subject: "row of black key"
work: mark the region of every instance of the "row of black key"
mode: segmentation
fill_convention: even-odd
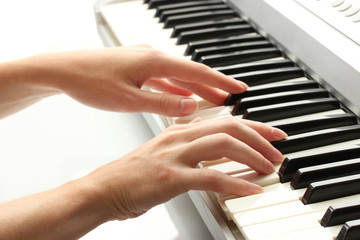
[[[229,95],[225,105],[234,105],[232,115],[243,114],[243,118],[266,122],[341,108],[341,103],[333,97],[314,80],[304,80],[291,82],[281,81],[307,76],[304,72],[291,61],[287,59],[280,50],[262,36],[223,2],[218,0],[199,1],[183,0],[151,0],[143,2],[149,3],[149,8],[157,8],[155,16],[160,18],[164,23],[165,28],[173,27],[172,37],[177,39],[177,44],[187,44],[187,48],[184,54],[191,56],[193,61],[197,61],[205,64],[236,79],[246,82],[251,87],[245,93]],[[291,181],[291,186],[295,189],[307,187],[303,199],[304,205],[316,202],[360,193],[360,188],[356,187],[360,178],[360,146],[355,145],[321,153],[285,160],[280,169],[280,176],[281,182]],[[292,122],[275,126],[287,132],[289,136],[286,140],[272,143],[284,154],[346,141],[360,139],[360,128],[357,117],[350,113],[328,116],[321,116],[315,119]],[[358,204],[346,204],[346,211],[334,210],[328,210],[334,217],[330,217],[326,213],[322,221],[324,226],[343,224],[347,221],[359,218],[358,214],[342,214],[339,218],[339,213],[348,212],[357,207],[360,208]],[[337,238],[348,239],[358,230],[359,223],[353,221],[346,224]],[[280,59],[259,61],[283,56],[286,59]],[[262,84],[281,82],[271,86]],[[335,206],[328,209],[340,209]],[[325,224],[327,217],[330,224]]]

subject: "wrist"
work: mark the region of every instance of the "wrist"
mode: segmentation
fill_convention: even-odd
[[[25,58],[4,63],[0,67],[4,74],[2,79],[12,85],[22,89],[24,94],[28,94],[28,97],[36,98],[40,99],[61,93],[54,83],[55,74],[54,67],[49,59],[47,60],[46,54],[42,54]]]

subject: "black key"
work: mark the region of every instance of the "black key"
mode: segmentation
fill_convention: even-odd
[[[287,67],[294,67],[295,65],[291,60],[285,59],[280,59],[282,60],[278,60],[255,62],[248,63],[238,64],[227,66],[213,68],[216,70],[226,75],[230,75],[242,73],[246,72],[262,70],[278,68]]]
[[[349,202],[337,204],[329,207],[325,213],[321,220],[321,225],[325,227],[333,226],[343,224],[348,221],[360,219],[360,198],[358,201],[354,202]]]
[[[325,180],[357,174],[360,174],[360,159],[358,158],[349,160],[332,163],[315,166],[303,168],[301,168],[297,171],[292,179],[290,184],[293,189],[298,189],[307,187],[313,182]]]
[[[211,20],[221,19],[235,17],[237,16],[237,13],[232,10],[215,10],[213,11],[209,11],[197,13],[187,14],[176,16],[172,16],[168,17],[164,24],[164,28],[170,28],[175,26],[179,24],[183,24],[190,23],[198,21],[202,21]]]
[[[220,10],[227,10],[230,8],[225,4],[216,4],[218,5],[202,6],[192,7],[177,9],[167,10],[162,12],[159,17],[159,22],[164,22],[169,18],[167,17],[175,16],[188,15],[186,14],[198,13],[207,11]]]
[[[356,194],[360,194],[360,186],[359,188],[360,180],[360,174],[356,174],[354,175],[327,180],[315,182],[311,183],[305,192],[302,198],[302,202],[305,204],[310,204],[328,200],[333,199],[339,198]]]
[[[179,34],[177,41],[177,44],[184,44],[193,41],[208,39],[219,37],[221,38],[224,37],[234,36],[236,35],[254,32],[254,28],[247,24],[243,24],[241,25],[237,25],[221,27],[209,28],[190,31],[183,32]],[[269,44],[270,45],[269,47],[273,46]]]
[[[344,147],[340,149],[334,149],[328,150],[324,152],[306,155],[292,158],[285,158],[279,170],[280,182],[284,183],[290,181],[293,177],[297,170],[301,168],[313,166],[330,163],[351,159],[360,157],[360,145],[349,145]]]
[[[185,2],[189,2],[191,0],[146,0],[148,4],[148,8],[150,9],[159,7],[160,6],[172,4],[177,3]]]
[[[349,221],[344,224],[337,237],[336,240],[358,240],[360,235],[360,219],[357,220]]]
[[[157,7],[156,14],[155,12],[155,17],[158,17],[164,11],[168,10],[179,9],[183,8],[199,6],[210,5],[219,4],[224,2],[221,0],[210,0],[208,1],[190,1],[179,3],[169,4]]]
[[[188,43],[187,48],[185,51],[184,55],[192,55],[195,49],[200,48],[204,48],[214,46],[228,45],[229,44],[245,42],[254,41],[264,40],[265,39],[263,36],[254,33],[254,34],[236,36],[227,38],[218,38],[200,41],[196,41]]]
[[[288,67],[284,68],[281,68],[265,70],[262,70],[250,72],[231,75],[228,75],[233,78],[244,82],[249,86],[255,86],[279,81],[292,79],[302,77],[306,76],[305,75],[303,71],[303,70],[297,67]]]
[[[265,40],[260,40],[262,41],[255,41],[239,43],[230,44],[230,45],[217,46],[205,48],[200,48],[195,50],[192,55],[192,60],[195,61],[199,61],[200,58],[207,55],[230,53],[237,51],[241,51],[251,49],[256,49],[273,47],[273,46],[270,42]]]
[[[270,121],[299,116],[330,110],[338,109],[340,108],[340,104],[336,99],[332,98],[323,98],[321,99],[317,99],[307,100],[292,102],[288,103],[276,104],[269,106],[253,108],[248,109],[243,115],[243,118],[246,119],[265,122]]]
[[[178,37],[179,33],[190,31],[202,29],[217,27],[217,28],[226,26],[239,25],[247,24],[243,19],[237,18],[232,18],[228,19],[225,19],[209,21],[199,22],[187,24],[177,25],[175,26],[171,35],[172,38]]]
[[[261,49],[256,49],[240,51],[234,52],[235,53],[219,54],[200,57],[202,58],[198,61],[211,67],[212,67],[228,65],[232,64],[249,62],[259,60],[267,59],[282,56],[282,54],[278,49],[274,48],[265,48]]]
[[[232,115],[240,115],[244,113],[248,108],[258,107],[263,106],[289,102],[309,99],[324,98],[329,96],[329,93],[325,89],[319,88],[314,89],[298,90],[293,91],[283,92],[264,95],[245,98],[238,100],[235,105],[232,111]]]
[[[311,89],[320,87],[316,81],[312,80],[303,80],[301,81],[280,83],[274,86],[262,85],[250,87],[244,92],[239,94],[229,94],[226,100],[225,101],[224,105],[228,106],[229,105],[233,105],[240,99],[242,99],[248,97],[259,96],[267,94],[296,90]]]
[[[358,139],[360,139],[360,125],[350,125],[352,126],[347,126],[315,131],[307,133],[290,136],[285,139],[285,140],[274,142],[271,144],[276,148],[282,153],[285,154],[304,150],[337,143]]]
[[[338,127],[357,124],[357,119],[355,115],[351,113],[343,113],[345,114],[340,114],[325,116],[320,116],[316,118],[312,119],[295,122],[288,123],[272,126],[282,130],[286,132],[289,136],[292,135],[324,129],[334,127]]]

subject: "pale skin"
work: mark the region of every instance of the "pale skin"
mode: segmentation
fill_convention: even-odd
[[[139,216],[153,207],[189,190],[205,190],[242,196],[258,193],[262,191],[261,187],[216,171],[196,168],[198,162],[217,160],[225,157],[248,165],[261,174],[268,174],[274,171],[273,163],[280,163],[284,156],[269,143],[286,138],[286,133],[262,123],[231,118],[203,121],[196,119],[192,123],[172,126],[134,151],[96,170],[88,175],[50,190],[23,198],[0,204],[0,239],[77,239],[101,224],[113,220],[123,220]],[[196,102],[189,96],[194,93],[209,101],[219,105],[223,103],[228,93],[239,93],[247,90],[247,85],[213,70],[203,65],[179,58],[172,57],[145,46],[44,54],[10,62],[0,63],[0,118],[4,118],[46,97],[63,93],[86,105],[107,111],[128,112],[150,112],[170,116],[184,116],[196,112]],[[157,93],[142,90],[143,85],[161,91]]]

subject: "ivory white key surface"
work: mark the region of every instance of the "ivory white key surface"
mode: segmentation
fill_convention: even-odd
[[[293,217],[310,213],[317,213],[315,220],[320,221],[322,217],[325,213],[329,206],[340,203],[351,202],[358,200],[360,196],[360,194],[330,200],[312,204],[305,205],[299,200],[288,202],[278,204],[267,207],[255,209],[234,214],[233,217],[239,227],[241,227],[258,224],[264,222],[274,221],[280,219],[286,218]]]
[[[266,175],[262,174],[259,173],[253,170],[249,170],[251,171],[239,172],[241,173],[232,174],[231,176],[236,178],[240,178],[247,181],[251,182],[264,187],[272,184],[279,183],[279,175],[275,172]]]
[[[230,162],[221,163],[216,165],[212,165],[206,168],[219,171],[230,175],[251,170],[251,168],[245,164],[240,163],[235,161],[228,161]]]
[[[273,237],[258,238],[255,240],[304,240],[308,239],[325,240],[334,240],[334,236],[330,230],[325,228],[321,226],[315,226],[317,227],[312,227],[305,229],[288,233],[272,236]]]
[[[295,216],[310,213],[311,209],[305,207],[298,199],[294,201],[288,202],[281,204],[277,205],[273,205],[269,207],[259,208],[234,214],[234,220],[240,228],[247,226],[275,220],[285,218],[291,216]]]
[[[233,214],[243,211],[247,211],[253,209],[270,206],[276,204],[280,202],[287,202],[297,200],[300,198],[296,192],[289,189],[285,189],[283,190],[275,191],[264,193],[257,194],[249,196],[229,200],[225,202],[226,205],[230,212]]]
[[[246,238],[252,240],[270,237],[276,235],[278,235],[293,232],[299,230],[314,227],[318,227],[322,225],[316,220],[316,214],[306,214],[304,215],[289,218],[276,220],[271,222],[259,223],[261,224],[247,226],[241,229],[241,231]]]
[[[198,117],[200,117],[202,120],[219,118],[226,117],[230,117],[232,116],[230,112],[231,112],[232,108],[227,106],[219,106],[217,107],[216,107],[208,109],[203,109],[198,111],[191,115],[184,117],[174,118],[173,121],[174,123],[179,124],[184,123],[188,123],[194,119]]]

